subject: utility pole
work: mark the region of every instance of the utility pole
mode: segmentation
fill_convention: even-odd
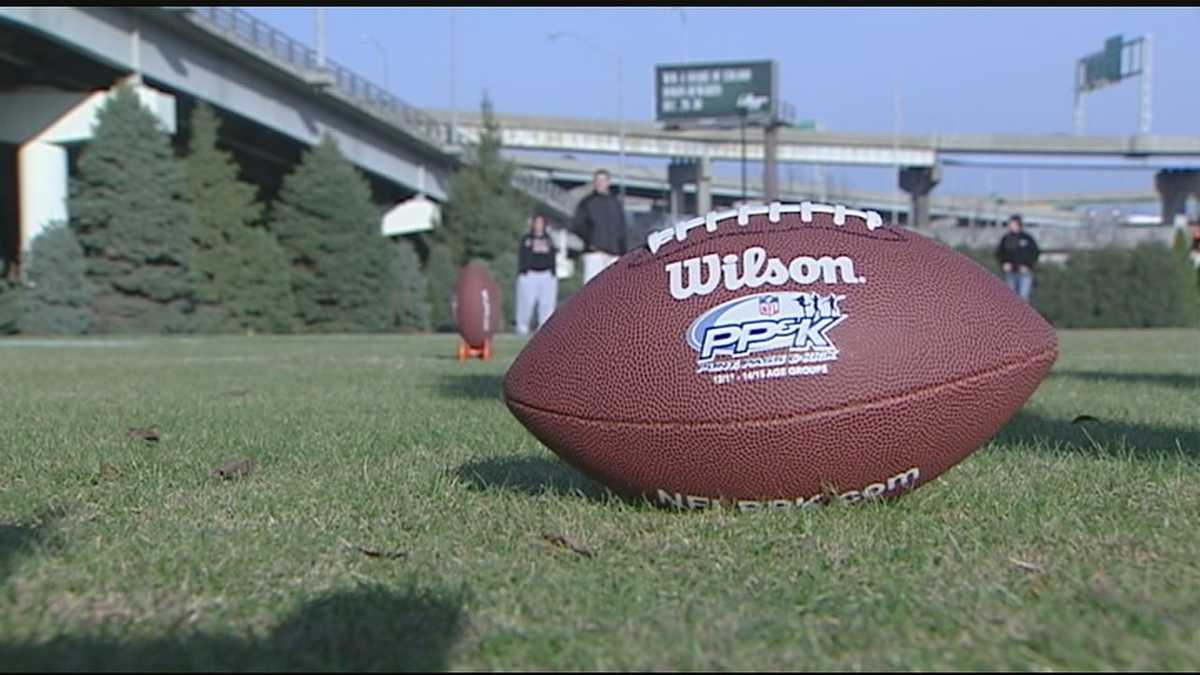
[[[778,186],[778,164],[777,159],[778,137],[780,124],[777,119],[772,118],[765,124],[763,141],[764,157],[763,167],[764,171],[763,181],[764,193],[764,201],[768,203],[778,200],[779,193]]]
[[[618,175],[620,200],[624,205],[626,194],[625,158],[625,121],[623,103],[623,60],[620,53],[601,47],[580,35],[573,32],[557,31],[547,35],[548,40],[553,41],[566,37],[574,39],[600,53],[615,57],[617,68],[617,101],[619,124],[619,152]]]
[[[364,34],[363,38],[364,42],[372,44],[377,50],[380,56],[382,66],[384,90],[389,94],[391,93],[390,86],[389,60],[386,48],[377,40],[372,36],[368,34]]]
[[[747,117],[747,110],[742,108],[739,121],[741,148],[741,199],[744,204],[747,200],[747,185],[746,164],[747,160],[746,141],[745,133]]]
[[[680,8],[679,11],[680,17],[683,24],[684,36],[684,52],[685,56],[684,61],[686,63],[690,60],[689,49],[689,42],[687,18],[684,9]]]
[[[1149,135],[1151,127],[1151,86],[1152,34],[1147,34],[1144,38],[1141,48],[1142,52],[1142,71],[1140,77],[1141,81],[1140,132]]]
[[[894,87],[894,113],[893,136],[893,152],[895,157],[899,157],[898,146],[899,144],[898,139],[900,128],[901,104],[899,82],[897,77]],[[894,203],[892,211],[892,224],[898,224],[898,214],[899,204],[902,198],[898,182],[894,194]],[[909,226],[913,226],[913,215],[910,211],[908,219]],[[900,170],[900,164],[895,165],[898,174]]]
[[[317,52],[317,66],[319,70],[324,71],[326,66],[325,57],[326,52],[325,33],[324,8],[318,6],[315,10],[315,25]]]
[[[450,8],[450,97],[451,119],[451,135],[450,142],[455,145],[457,141],[458,130],[456,96],[457,53],[456,38],[456,8]]]

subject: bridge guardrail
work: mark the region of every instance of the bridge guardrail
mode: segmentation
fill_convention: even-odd
[[[461,149],[460,156],[463,161],[474,162],[474,143],[452,126],[405,102],[327,57],[324,70],[328,74],[331,84],[340,94],[371,114],[432,145],[447,154],[456,154],[456,149]],[[298,41],[241,9],[234,7],[196,6],[190,8],[192,16],[241,46],[266,55],[305,74],[321,71],[316,50]],[[514,176],[513,185],[528,195],[557,207],[564,212],[569,212],[570,202],[567,192],[551,182],[519,170]]]

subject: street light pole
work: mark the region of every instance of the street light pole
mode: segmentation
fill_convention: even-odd
[[[323,71],[325,68],[325,36],[324,7],[315,8],[315,27],[317,50],[317,68]]]
[[[457,146],[458,142],[458,113],[456,105],[457,52],[456,8],[450,8],[450,98],[451,118],[450,143]]]
[[[681,7],[679,10],[680,17],[683,24],[684,34],[684,49],[685,57],[684,62],[686,63],[690,60],[688,27],[686,13]]]
[[[379,52],[382,64],[384,84],[385,91],[390,94],[389,60],[386,48],[377,40],[372,36],[368,35],[364,35],[364,42],[369,42],[374,45]]]
[[[740,117],[740,122],[741,160],[741,199],[744,205],[747,201],[746,159],[746,140],[745,136],[746,120],[746,110],[742,109]]]
[[[624,205],[626,194],[625,157],[625,122],[623,108],[623,60],[621,55],[599,46],[577,34],[570,32],[559,31],[548,34],[548,39],[554,41],[562,37],[569,37],[575,39],[596,51],[615,57],[617,64],[617,84],[618,90],[617,94],[619,129],[619,159],[618,174],[620,199]]]
[[[626,191],[625,166],[625,120],[623,110],[623,73],[622,58],[618,53],[617,57],[618,79],[618,103],[619,125],[619,163],[618,170],[620,183],[619,187],[621,204],[625,205]]]

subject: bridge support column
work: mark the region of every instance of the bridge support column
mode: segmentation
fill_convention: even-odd
[[[778,167],[778,143],[779,125],[773,121],[765,127],[763,141],[764,153],[763,172],[764,202],[769,203],[777,201],[779,196]]]
[[[683,213],[687,212],[686,201],[685,185],[696,182],[695,177],[697,173],[696,161],[692,160],[685,160],[673,159],[668,166],[668,181],[670,188],[670,216],[673,222],[680,220]]]
[[[69,220],[67,197],[69,185],[67,144],[91,140],[98,110],[114,91],[74,93],[52,92],[30,89],[0,94],[0,140],[16,145],[17,232],[7,237],[17,244],[17,252],[4,252],[10,263],[19,265],[21,257],[28,252],[33,239],[52,222]],[[134,89],[140,100],[157,118],[167,133],[175,134],[175,97],[136,83]]]
[[[908,224],[911,227],[928,227],[930,220],[930,191],[940,182],[941,176],[940,164],[929,167],[905,167],[900,170],[899,177],[899,186],[911,196]]]
[[[710,162],[706,156],[697,158],[674,159],[668,166],[668,177],[671,199],[671,216],[673,220],[679,220],[682,214],[689,212],[686,201],[685,185],[692,184],[696,186],[696,214],[705,214],[712,208]]]
[[[1161,222],[1165,225],[1172,225],[1177,214],[1186,214],[1186,202],[1189,195],[1196,194],[1200,199],[1200,170],[1192,169],[1165,169],[1157,172],[1155,176],[1155,187],[1161,198]]]

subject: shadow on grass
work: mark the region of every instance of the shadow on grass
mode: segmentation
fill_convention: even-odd
[[[455,474],[475,489],[484,490],[499,488],[534,496],[549,492],[554,494],[574,496],[581,495],[591,500],[603,502],[620,497],[560,460],[530,455],[483,459],[466,463],[456,469]]]
[[[412,590],[399,592],[384,587],[367,585],[351,591],[335,592],[305,604],[264,638],[241,637],[216,634],[175,632],[160,638],[119,640],[105,636],[63,636],[37,644],[0,643],[0,670],[166,670],[377,670],[426,671],[446,669],[449,651],[461,636],[465,623],[462,594]],[[121,634],[124,630],[109,630],[106,634]]]
[[[171,671],[186,670],[377,670],[426,671],[447,669],[449,653],[465,629],[465,591],[450,592],[410,588],[399,591],[379,585],[365,584],[355,589],[330,593],[307,602],[264,637],[212,634],[170,628],[165,636],[145,639],[120,639],[131,632],[126,624],[114,622],[101,625],[94,635],[61,635],[47,641],[34,642],[0,641],[0,672],[107,670]],[[30,524],[0,523],[0,585],[5,583],[22,557],[38,554],[39,549],[58,546],[57,524],[65,512],[51,509],[39,511]]]
[[[503,374],[497,374],[468,373],[469,374],[452,374],[444,376],[437,385],[440,395],[449,398],[458,399],[503,401],[502,390]]]
[[[1188,427],[1135,423],[1100,419],[1074,424],[1072,420],[1051,418],[1027,411],[1020,411],[997,435],[995,440],[1003,445],[1023,444],[1051,446],[1065,452],[1084,452],[1115,456],[1129,456],[1145,458],[1178,457],[1182,454],[1192,460],[1200,459],[1200,426]]]
[[[1055,370],[1052,376],[1084,381],[1085,382],[1110,383],[1115,385],[1136,384],[1164,385],[1182,389],[1200,390],[1200,375],[1196,375],[1172,373],[1130,373],[1095,371]]]
[[[17,524],[0,522],[0,583],[4,583],[15,567],[18,559],[33,552],[40,545],[52,543],[53,538],[50,534],[58,521],[64,516],[64,511],[56,509],[42,509],[35,517],[36,524]]]

